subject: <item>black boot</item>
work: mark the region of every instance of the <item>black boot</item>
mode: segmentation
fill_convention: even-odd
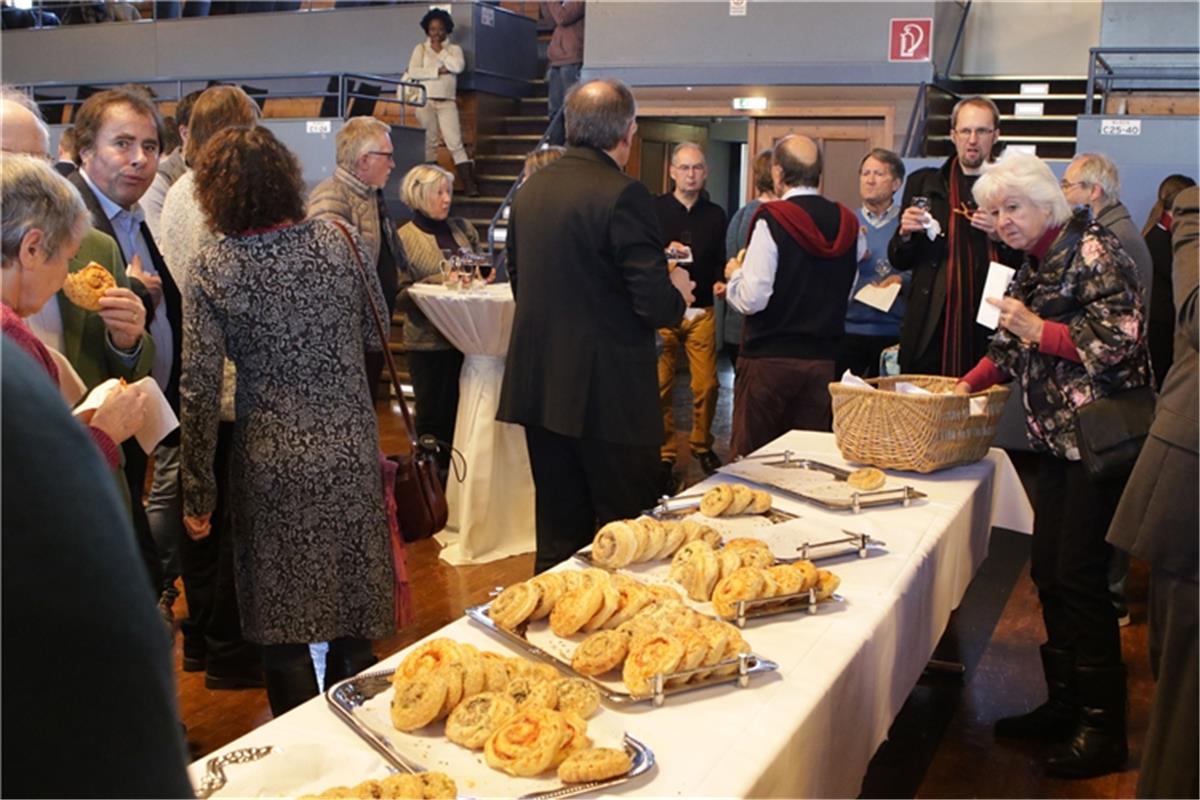
[[[1025,714],[1000,719],[994,724],[995,736],[1002,737],[1051,741],[1064,741],[1071,736],[1079,717],[1074,688],[1074,659],[1072,651],[1056,648],[1047,644],[1040,647],[1044,674],[1048,689],[1048,700],[1037,708]]]
[[[468,161],[454,165],[459,181],[463,184],[465,194],[470,197],[477,197],[481,195],[477,183],[474,167],[474,161]]]
[[[325,685],[326,689],[340,681],[358,674],[379,661],[372,651],[370,641],[366,640],[345,638],[332,641],[326,655]]]
[[[1123,665],[1103,667],[1076,667],[1076,682],[1080,716],[1072,737],[1053,755],[1045,761],[1045,771],[1048,776],[1064,778],[1090,778],[1124,769],[1128,755],[1126,732],[1126,671]]]
[[[273,716],[277,717],[318,695],[318,686],[311,658],[302,661],[298,660],[285,664],[267,665],[263,668],[269,704]]]

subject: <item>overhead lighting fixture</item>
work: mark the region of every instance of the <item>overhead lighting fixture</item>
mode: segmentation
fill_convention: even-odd
[[[745,111],[759,111],[767,109],[768,105],[768,100],[764,97],[736,97],[732,99],[732,106],[734,110]]]

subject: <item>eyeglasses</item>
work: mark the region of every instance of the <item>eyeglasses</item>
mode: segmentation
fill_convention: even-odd
[[[1059,183],[1064,192],[1070,190],[1074,186],[1085,186],[1090,185],[1089,182],[1083,181],[1071,181],[1064,179]]]
[[[959,129],[955,131],[959,136],[970,139],[972,136],[980,138],[991,135],[995,132],[995,128],[976,128],[972,129],[969,128]]]
[[[385,157],[389,160],[394,161],[394,151],[367,151],[365,155],[371,155]]]
[[[673,166],[673,168],[682,172],[702,172],[706,171],[706,164],[678,164]]]

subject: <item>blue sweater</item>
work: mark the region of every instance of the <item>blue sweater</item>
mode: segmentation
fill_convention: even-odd
[[[859,263],[847,310],[845,329],[846,334],[866,336],[895,336],[898,340],[901,323],[903,319],[911,272],[891,272],[899,276],[903,282],[901,293],[889,311],[883,312],[853,299],[853,295],[869,283],[881,280],[875,271],[876,260],[887,260],[888,242],[899,227],[899,213],[892,216],[878,228],[869,223],[861,208],[856,212],[860,225],[860,236],[866,237],[867,253]]]

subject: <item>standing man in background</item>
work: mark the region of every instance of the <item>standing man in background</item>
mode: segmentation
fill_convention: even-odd
[[[774,150],[773,178],[781,200],[763,204],[756,214],[744,261],[730,260],[726,266],[726,297],[731,306],[746,316],[744,336],[734,388],[731,446],[734,455],[747,455],[791,429],[830,431],[832,416],[828,384],[833,381],[837,349],[844,330],[848,294],[856,273],[857,218],[847,207],[819,195],[824,161],[817,145],[809,136],[789,135],[780,140]]]
[[[994,260],[1015,267],[1021,263],[1021,255],[997,241],[992,218],[975,207],[971,191],[1000,136],[998,110],[991,100],[977,95],[958,102],[952,111],[950,136],[956,151],[942,166],[919,169],[910,176],[904,191],[899,227],[888,246],[889,262],[898,270],[912,272],[909,297],[901,330],[899,357],[901,372],[961,377],[985,355],[992,330],[975,322],[990,261]],[[928,207],[917,207],[913,200],[921,197]]]
[[[678,489],[678,481],[674,474],[677,452],[672,397],[678,349],[683,348],[688,360],[693,398],[689,444],[692,454],[706,474],[712,474],[721,464],[712,449],[713,441],[712,428],[718,393],[716,339],[713,288],[722,277],[726,216],[723,209],[708,199],[703,191],[708,174],[705,153],[699,144],[684,141],[673,148],[669,169],[675,190],[657,198],[655,204],[659,225],[670,251],[690,250],[692,261],[684,265],[696,283],[695,300],[678,326],[659,329],[662,347],[658,360],[658,382],[664,425],[664,438],[661,449],[660,493],[673,495]]]
[[[835,373],[839,376],[847,369],[861,377],[878,377],[880,373],[880,355],[883,350],[898,343],[906,304],[905,296],[911,273],[895,273],[887,257],[888,244],[898,228],[900,209],[893,198],[903,184],[906,169],[899,156],[890,150],[875,148],[866,155],[860,164],[860,195],[863,205],[858,211],[860,245],[857,274],[847,309],[845,333],[842,339]],[[886,311],[867,304],[855,296],[868,286],[886,287],[901,284],[901,292]]]
[[[548,141],[552,145],[563,145],[565,138],[564,118],[556,116],[563,105],[566,93],[579,79],[583,58],[585,17],[585,0],[550,0],[540,4],[542,16],[553,21],[554,28],[547,51],[548,65],[546,80],[548,91],[548,116],[551,125]]]
[[[537,573],[563,560],[592,539],[599,524],[639,515],[654,500],[656,456],[664,435],[656,397],[654,330],[678,324],[692,296],[692,283],[685,268],[669,271],[650,193],[643,184],[624,173],[636,130],[636,107],[631,91],[618,80],[602,79],[573,87],[566,100],[568,152],[525,182],[513,203],[507,242],[510,280],[517,303],[496,419],[524,426],[536,496]]]

